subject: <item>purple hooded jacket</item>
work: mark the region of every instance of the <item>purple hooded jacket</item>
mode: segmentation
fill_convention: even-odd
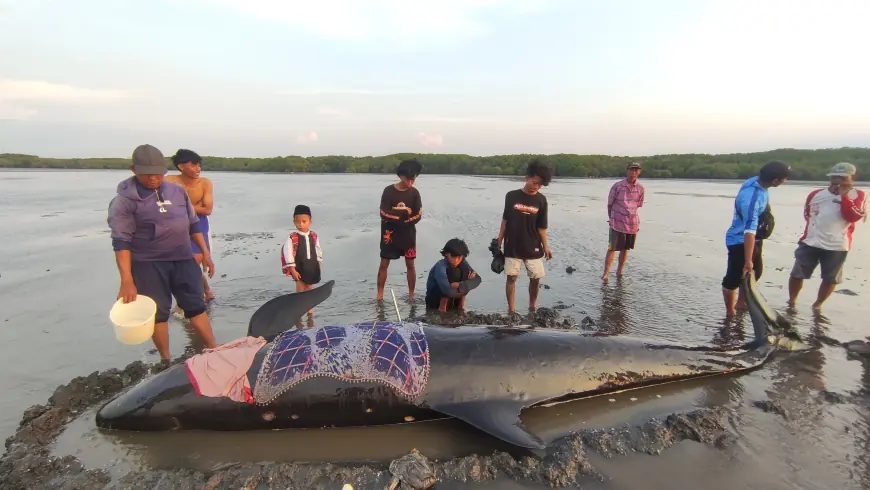
[[[190,259],[193,257],[190,236],[200,231],[199,220],[184,188],[176,184],[163,181],[158,190],[163,200],[164,213],[159,210],[157,191],[144,187],[134,176],[120,182],[117,187],[117,194],[109,204],[107,221],[110,228],[113,247],[115,251],[130,250],[132,261],[169,261]]]

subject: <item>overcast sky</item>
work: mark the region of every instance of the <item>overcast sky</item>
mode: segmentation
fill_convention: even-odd
[[[870,14],[870,0],[247,0],[0,0],[0,151],[49,156],[129,156],[136,145],[150,142],[170,155],[181,146],[208,155],[249,156],[349,154],[378,155],[403,151],[484,154],[556,152],[643,155],[659,153],[756,151],[784,147],[870,146],[870,94],[866,24]]]

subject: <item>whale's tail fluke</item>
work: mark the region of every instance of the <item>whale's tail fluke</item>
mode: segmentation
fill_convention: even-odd
[[[296,327],[297,322],[310,310],[330,297],[335,280],[330,280],[322,285],[307,291],[287,294],[276,297],[262,305],[250,318],[247,336],[263,337],[268,340],[281,333]]]
[[[758,345],[771,343],[770,336],[780,336],[785,332],[790,331],[792,327],[791,323],[784,317],[770,307],[758,289],[756,281],[753,272],[745,275],[741,285],[744,290],[748,311],[753,327],[755,340],[753,343]]]

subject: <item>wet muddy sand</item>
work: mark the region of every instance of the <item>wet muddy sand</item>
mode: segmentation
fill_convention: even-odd
[[[0,433],[9,438],[0,465],[0,488],[283,488],[384,488],[393,476],[389,466],[415,448],[430,462],[440,489],[536,489],[562,485],[603,490],[669,490],[705,486],[704,490],[870,488],[870,367],[865,359],[848,355],[842,344],[870,334],[866,328],[870,237],[859,223],[840,294],[832,295],[822,315],[809,310],[818,280],[808,280],[795,312],[785,310],[786,284],[796,238],[802,230],[802,203],[810,186],[788,183],[770,196],[778,214],[775,235],[765,246],[765,271],[759,285],[770,305],[791,318],[808,349],[778,352],[764,367],[745,375],[705,379],[523,412],[523,423],[551,445],[545,455],[520,452],[460,422],[447,420],[392,427],[246,433],[105,433],[94,428],[93,411],[100,402],[154,370],[152,345],[126,346],[116,343],[106,316],[117,292],[117,276],[105,224],[105,207],[124,172],[15,172],[0,172],[0,239],[6,244],[0,280],[3,319],[0,389]],[[725,263],[721,236],[730,217],[735,182],[645,181],[649,201],[642,211],[643,230],[622,280],[599,281],[607,230],[601,198],[610,186],[608,181],[559,180],[545,190],[552,207],[550,236],[555,256],[548,266],[535,317],[507,318],[504,314],[504,278],[489,271],[488,242],[496,235],[502,194],[518,185],[509,179],[428,175],[418,181],[427,211],[418,229],[417,302],[408,302],[403,263],[392,263],[387,284],[396,292],[402,319],[419,318],[426,275],[444,241],[457,235],[468,241],[472,254],[469,259],[484,281],[469,299],[470,316],[428,317],[433,323],[521,324],[628,335],[695,345],[737,346],[752,335],[746,318],[723,322],[719,283]],[[392,305],[373,302],[377,259],[362,261],[363,250],[377,250],[377,193],[392,177],[372,175],[256,175],[212,173],[217,192],[213,224],[218,275],[211,281],[218,297],[210,312],[218,341],[228,341],[244,334],[250,314],[266,301],[293,288],[278,272],[277,248],[290,225],[285,210],[303,201],[317,212],[314,225],[324,245],[326,278],[337,280],[331,299],[315,310],[315,323],[396,318]],[[171,319],[170,344],[175,356],[198,344],[178,320]],[[517,286],[517,307],[522,309],[527,298],[525,276]],[[481,187],[494,198],[481,200]],[[406,464],[392,465],[399,474]]]
[[[721,407],[698,410],[650,420],[643,424],[612,429],[581,430],[553,441],[544,454],[513,454],[503,451],[432,461],[415,449],[408,455],[381,464],[283,463],[241,463],[213,471],[182,469],[133,470],[115,479],[108,470],[87,468],[76,456],[54,456],[52,445],[68,423],[83,415],[92,420],[92,408],[146,377],[167,367],[161,364],[147,365],[138,360],[121,370],[114,369],[73,379],[70,383],[57,388],[46,404],[30,407],[25,413],[15,434],[6,441],[6,452],[0,462],[0,489],[44,488],[65,489],[260,488],[290,488],[333,489],[347,483],[361,489],[388,487],[391,481],[406,489],[427,489],[439,482],[438,488],[451,488],[451,483],[512,481],[532,486],[568,487],[604,479],[586,455],[593,451],[604,457],[634,453],[656,454],[683,441],[693,441],[724,449],[735,442],[735,435],[727,430],[732,424],[730,410]],[[503,324],[530,324],[539,328],[574,325],[573,319],[561,319],[553,310],[541,309],[535,314],[511,318],[498,315],[467,315],[462,323]],[[187,355],[172,362],[183,362]]]

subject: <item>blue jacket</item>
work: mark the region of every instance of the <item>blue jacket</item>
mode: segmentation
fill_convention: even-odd
[[[445,258],[436,262],[430,271],[427,279],[426,290],[426,300],[427,304],[435,304],[445,297],[456,298],[468,293],[472,289],[476,288],[482,281],[478,274],[474,279],[469,279],[469,275],[474,271],[467,260],[463,260],[460,264],[458,268],[461,274],[459,282],[460,286],[457,290],[450,287],[451,282],[448,276],[448,271],[451,267]]]
[[[159,188],[165,212],[161,212],[156,192],[141,185],[135,176],[118,183],[117,194],[109,204],[107,221],[110,228],[114,251],[131,250],[131,261],[164,261],[185,260],[193,257],[190,236],[200,231],[200,222],[184,188],[176,184],[164,181]]]
[[[744,244],[744,233],[755,233],[757,229],[759,218],[767,206],[769,199],[768,190],[760,185],[757,176],[744,181],[735,198],[732,222],[725,235],[726,246]]]

